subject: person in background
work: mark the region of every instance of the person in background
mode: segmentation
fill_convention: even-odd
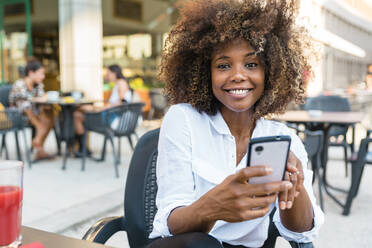
[[[43,146],[46,138],[54,125],[54,116],[53,111],[50,107],[44,106],[40,106],[36,108],[32,105],[31,100],[34,98],[44,98],[45,96],[43,81],[45,77],[45,71],[41,63],[36,60],[30,60],[24,69],[25,77],[16,81],[13,86],[9,96],[9,102],[11,106],[15,106],[28,117],[29,121],[36,131],[35,136],[32,141],[32,145],[36,151],[34,160],[54,158],[44,150]]]
[[[105,76],[105,79],[110,82],[114,82],[115,84],[109,99],[107,103],[102,107],[95,107],[92,105],[86,105],[81,107],[74,112],[74,120],[75,136],[79,144],[79,151],[74,154],[78,157],[80,157],[82,153],[82,145],[84,130],[84,119],[85,121],[84,112],[87,111],[101,111],[108,108],[116,106],[123,103],[140,102],[141,100],[138,94],[132,89],[131,89],[127,80],[122,73],[122,68],[118,65],[111,65],[106,69],[108,69]],[[88,149],[88,155],[92,154]]]

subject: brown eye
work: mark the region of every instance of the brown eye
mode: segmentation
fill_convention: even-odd
[[[220,64],[216,67],[219,69],[225,70],[226,69],[230,68],[229,64]]]
[[[247,63],[245,66],[248,68],[255,68],[259,65],[256,63]]]

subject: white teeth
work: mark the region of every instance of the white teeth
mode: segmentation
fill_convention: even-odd
[[[250,91],[248,90],[243,89],[245,90],[241,89],[238,89],[240,90],[230,90],[227,92],[238,95],[242,95],[247,93]]]

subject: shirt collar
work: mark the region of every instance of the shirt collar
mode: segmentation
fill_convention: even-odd
[[[230,134],[231,136],[231,133],[227,124],[223,118],[222,115],[219,110],[218,110],[216,115],[209,115],[209,118],[212,125],[215,129],[215,130],[221,134]]]
[[[229,128],[227,124],[223,118],[221,112],[218,110],[216,115],[209,115],[209,118],[212,125],[215,129],[215,130],[221,134],[223,134],[227,135],[227,134],[231,135],[230,129]],[[253,138],[257,136],[256,130],[260,128],[258,127],[262,125],[263,116],[256,121],[256,126],[254,130],[253,129],[252,138]]]

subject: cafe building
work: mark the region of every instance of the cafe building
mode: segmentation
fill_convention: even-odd
[[[82,91],[91,98],[101,99],[102,95],[104,67],[114,63],[120,64],[124,69],[124,75],[131,77],[138,75],[142,76],[147,84],[156,84],[156,72],[162,46],[167,33],[178,17],[177,6],[182,5],[183,0],[2,0],[0,4],[1,56],[1,82],[14,82],[22,73],[22,68],[25,64],[27,56],[34,56],[46,66],[47,76],[45,82],[47,90],[59,90],[66,91],[77,90]],[[307,18],[315,27],[312,36],[318,43],[321,53],[320,61],[315,80],[309,84],[309,95],[316,95],[326,90],[339,89],[347,90],[349,88],[366,89],[366,79],[368,75],[368,66],[372,64],[372,4],[365,0],[345,0],[341,1],[303,0],[301,4],[301,15]]]

